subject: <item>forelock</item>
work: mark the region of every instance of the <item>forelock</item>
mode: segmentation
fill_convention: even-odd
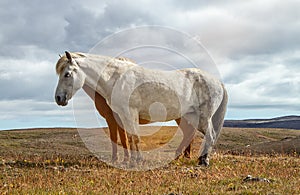
[[[56,64],[56,72],[59,76],[68,64],[69,62],[69,61],[66,56],[67,55],[65,55],[61,57]],[[84,57],[86,56],[82,53],[71,53],[72,58],[74,59]]]
[[[64,70],[68,63],[68,60],[66,56],[62,56],[58,61],[56,64],[56,72],[59,76],[63,70]]]

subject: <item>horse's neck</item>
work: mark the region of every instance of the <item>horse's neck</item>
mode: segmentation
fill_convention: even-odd
[[[81,62],[80,65],[81,69],[85,72],[86,76],[85,84],[91,88],[94,89],[106,99],[110,99],[110,97],[113,87],[114,84],[123,72],[121,67],[117,64],[115,59],[107,57],[103,57],[95,56],[94,57],[88,58]]]

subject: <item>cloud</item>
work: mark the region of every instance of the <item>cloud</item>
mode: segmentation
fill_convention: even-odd
[[[0,101],[0,130],[6,129],[19,128],[26,128],[35,127],[50,126],[54,127],[67,126],[75,126],[72,107],[62,109],[57,106],[52,102],[31,100],[27,99],[28,100],[12,100],[8,101],[4,100]]]
[[[67,35],[65,40],[66,44],[70,45],[72,49],[77,50],[82,50],[87,51],[97,43],[103,39],[107,36],[118,31],[134,26],[143,25],[147,25],[156,24],[156,18],[153,18],[153,14],[150,14],[144,6],[140,7],[140,3],[132,3],[132,1],[124,1],[120,2],[115,0],[108,1],[100,7],[96,13],[95,10],[91,11],[92,6],[84,6],[86,7],[79,6],[75,7],[69,12],[65,15],[65,19],[68,23],[65,29]]]
[[[58,112],[60,111],[53,112],[53,107],[57,105],[50,103],[52,102],[45,102],[30,100],[12,100],[8,105],[6,101],[0,101],[1,109],[1,114],[0,118],[1,120],[6,119],[17,119],[26,116],[36,117],[41,115],[54,116],[59,116],[61,117],[68,112],[64,111],[66,112]],[[69,112],[71,112],[70,109],[65,109]]]
[[[186,24],[186,28],[191,33],[198,34],[204,44],[208,49],[213,51],[220,55],[235,59],[242,58],[250,55],[273,54],[289,50],[290,51],[298,47],[300,39],[298,35],[300,30],[298,23],[299,13],[296,9],[299,5],[299,2],[291,1],[284,3],[280,1],[253,1],[249,2],[243,1],[238,2],[223,4],[220,6],[215,5],[211,6],[198,7],[198,9],[194,9],[186,13],[182,12],[179,16],[180,25]],[[190,21],[187,23],[184,21]]]
[[[148,0],[136,1],[101,1],[93,0],[81,1],[77,0],[73,1],[59,0],[41,2],[36,0],[28,2],[16,0],[0,2],[0,20],[1,24],[0,37],[0,86],[1,90],[0,97],[2,116],[16,120],[28,117],[33,120],[36,116],[52,117],[59,116],[62,109],[58,109],[53,100],[53,96],[57,80],[54,68],[58,55],[66,50],[87,52],[97,43],[109,35],[133,27],[141,25],[156,25],[167,26],[189,34],[201,42],[213,57],[219,69],[230,95],[230,110],[244,112],[243,116],[247,116],[247,110],[251,109],[259,111],[277,110],[279,114],[286,113],[299,112],[299,85],[300,39],[299,10],[300,2],[288,0],[284,2],[277,0],[255,1],[209,1],[192,1],[188,3],[180,1],[152,1]],[[157,60],[166,63],[179,63],[180,59],[154,50],[153,55],[140,59],[137,51],[130,56],[140,62],[150,61],[157,56]],[[125,47],[139,38],[151,41],[151,37],[144,34],[138,37],[133,34],[121,43],[109,45],[113,48]],[[162,36],[160,44],[168,39]],[[177,39],[173,36],[168,36],[169,40]],[[180,44],[180,40],[174,40],[174,43]],[[32,113],[31,118],[25,114]],[[250,115],[256,115],[252,111]]]
[[[286,66],[282,64],[271,64],[268,66],[262,67],[256,70],[256,72],[243,74],[243,72],[240,72],[239,77],[246,77],[242,80],[235,80],[238,82],[231,83],[227,85],[228,90],[231,95],[230,105],[233,107],[246,108],[252,107],[253,109],[274,108],[286,109],[298,111],[300,110],[300,97],[299,99],[300,90],[299,86],[300,82],[300,76],[299,72],[295,72]]]
[[[0,95],[0,100],[10,100],[23,99],[42,100],[53,101],[53,93],[55,89],[56,81],[57,79],[55,73],[55,64],[47,61],[32,60],[20,59],[8,59],[2,58],[0,61],[0,87],[3,92]]]
[[[41,2],[35,0],[28,2],[17,0],[11,0],[13,1],[6,2],[1,6],[0,17],[0,21],[2,25],[1,32],[1,47],[0,52],[1,56],[6,56],[24,58],[26,50],[23,49],[24,46],[35,46],[43,49],[54,50],[64,41],[64,27],[67,23],[63,18],[63,14],[70,9],[61,5],[67,1],[61,1],[55,0],[50,3]]]

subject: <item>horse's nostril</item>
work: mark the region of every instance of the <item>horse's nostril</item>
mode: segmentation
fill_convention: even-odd
[[[57,103],[58,102],[62,101],[61,100],[61,97],[60,96],[56,96]]]

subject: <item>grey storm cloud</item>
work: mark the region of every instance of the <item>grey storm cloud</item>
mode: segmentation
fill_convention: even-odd
[[[65,16],[65,19],[68,23],[65,29],[67,35],[65,40],[66,44],[70,44],[73,49],[77,50],[83,50],[87,51],[97,43],[107,36],[118,31],[131,27],[133,25],[135,26],[156,24],[151,15],[140,7],[139,8],[139,3],[134,4],[129,1],[122,1],[122,3],[115,1],[108,1],[102,9],[101,13],[96,14],[87,9],[80,7],[75,8]]]
[[[50,3],[43,2],[35,0],[31,1],[25,1],[14,0],[10,1],[2,1],[1,4],[0,20],[2,25],[1,30],[1,47],[0,52],[1,56],[6,56],[16,58],[26,58],[26,46],[35,46],[41,49],[52,50],[56,50],[54,49],[64,41],[64,26],[66,25],[66,21],[64,21],[62,16],[66,8],[58,6],[64,1],[53,1]]]

